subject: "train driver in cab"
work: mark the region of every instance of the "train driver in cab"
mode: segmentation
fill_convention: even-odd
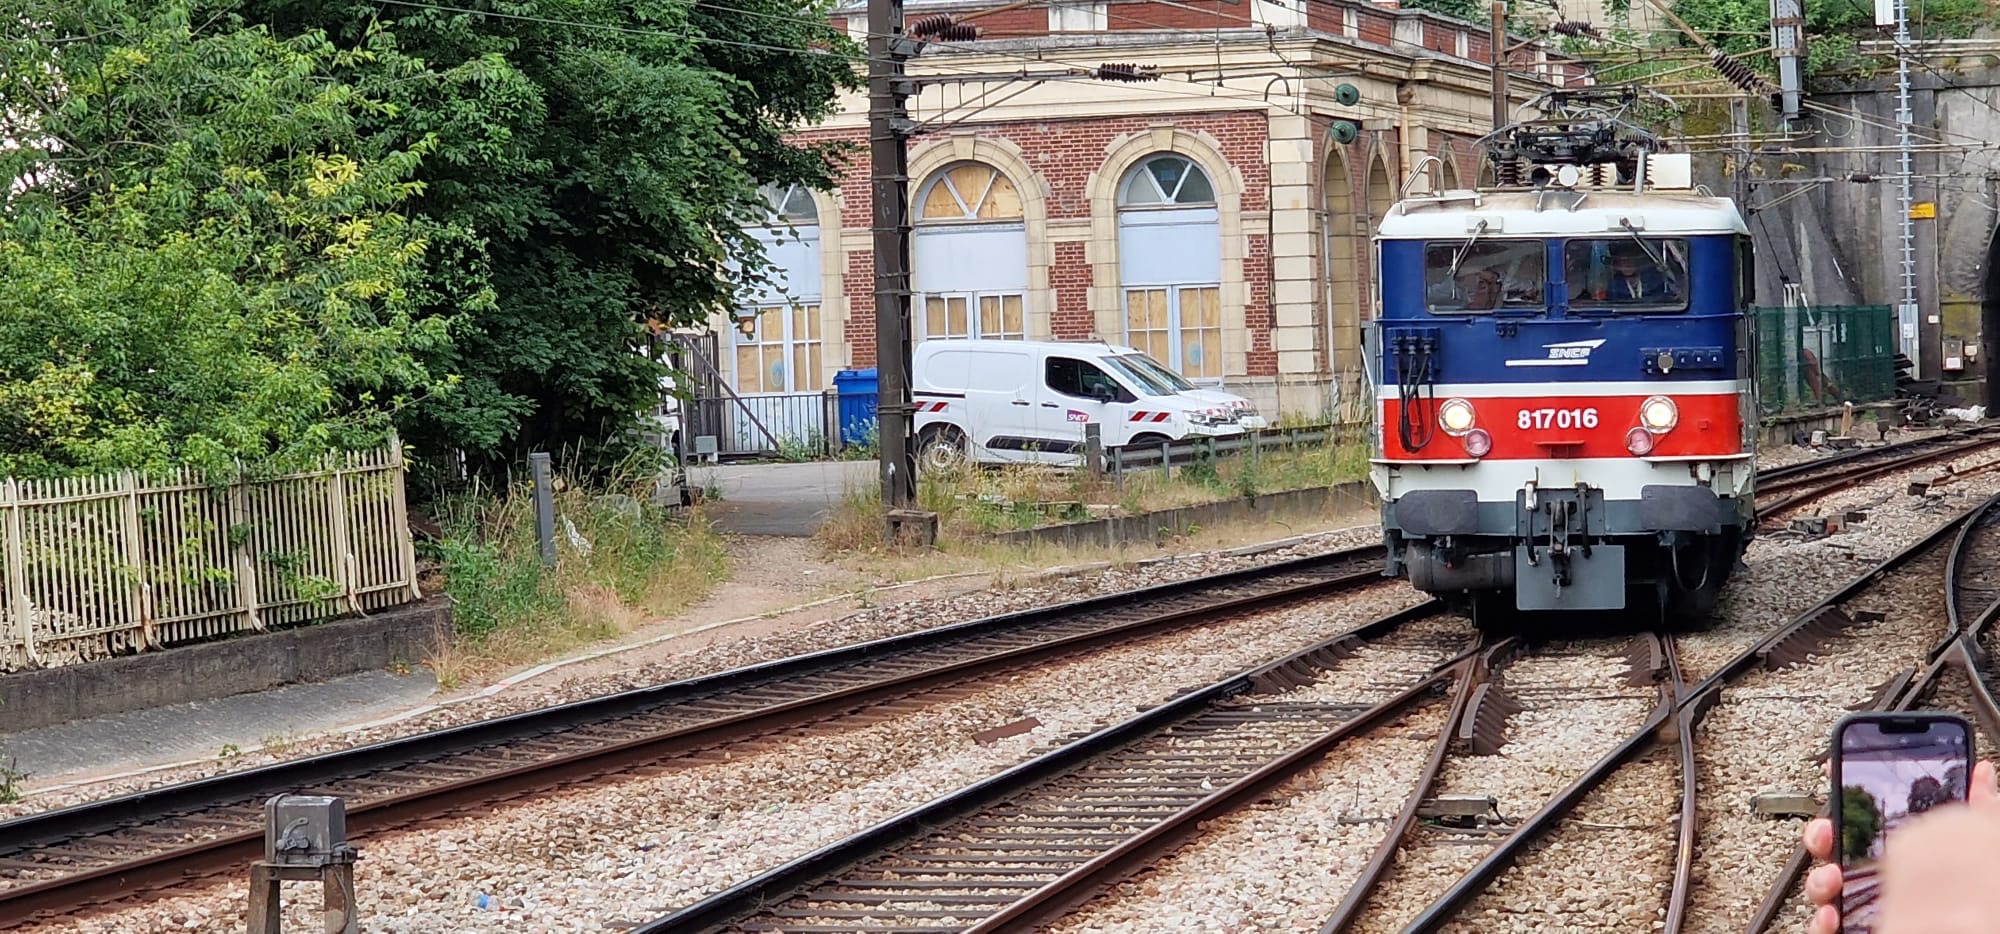
[[[1660,302],[1678,298],[1678,285],[1654,260],[1640,244],[1633,242],[1620,242],[1613,245],[1610,251],[1611,276],[1604,292],[1599,298],[1614,302]]]

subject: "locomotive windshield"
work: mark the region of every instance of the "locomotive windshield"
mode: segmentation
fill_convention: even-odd
[[[1596,239],[1574,239],[1565,244],[1565,279],[1569,287],[1571,307],[1645,312],[1678,311],[1687,307],[1687,240],[1621,236]]]
[[[1477,313],[1499,309],[1542,307],[1546,274],[1545,245],[1540,241],[1480,240],[1472,242],[1434,241],[1425,245],[1426,304],[1432,313],[1447,314]]]

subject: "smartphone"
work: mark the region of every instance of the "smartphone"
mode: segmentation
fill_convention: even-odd
[[[1966,799],[1972,766],[1973,730],[1967,719],[1951,714],[1922,712],[1854,713],[1836,724],[1831,748],[1831,813],[1835,833],[1836,855],[1844,873],[1840,905],[1843,934],[1867,934],[1873,930],[1878,893],[1876,867],[1889,837],[1908,820],[1937,805]]]

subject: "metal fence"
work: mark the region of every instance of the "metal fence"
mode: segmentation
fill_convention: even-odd
[[[1165,442],[1158,445],[1109,447],[1103,453],[1104,471],[1122,482],[1124,474],[1199,464],[1227,457],[1294,450],[1300,446],[1365,441],[1367,426],[1360,424],[1346,423],[1269,428],[1221,438],[1201,436]]]
[[[839,443],[838,432],[832,429],[837,424],[838,396],[832,391],[821,392],[730,396],[695,399],[690,448],[698,451],[704,437],[713,438],[717,455],[782,455],[796,457],[818,457],[831,455]]]
[[[189,472],[162,480],[128,472],[48,481],[0,480],[0,672],[68,664],[206,638],[393,606],[420,598],[414,550],[407,517],[402,452],[394,442],[386,448],[332,458],[320,471],[214,485]]]
[[[1758,368],[1760,404],[1766,415],[1839,406],[1843,402],[1876,402],[1894,397],[1897,345],[1894,314],[1888,306],[1798,306],[1753,309],[1759,352]]]

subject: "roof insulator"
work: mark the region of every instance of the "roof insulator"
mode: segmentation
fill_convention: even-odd
[[[909,23],[906,30],[909,35],[916,38],[925,38],[937,35],[956,24],[955,18],[948,14],[936,14],[921,17]]]
[[[1101,65],[1093,72],[1093,76],[1100,80],[1126,82],[1142,82],[1158,80],[1160,76],[1154,66],[1131,63],[1106,63]]]

